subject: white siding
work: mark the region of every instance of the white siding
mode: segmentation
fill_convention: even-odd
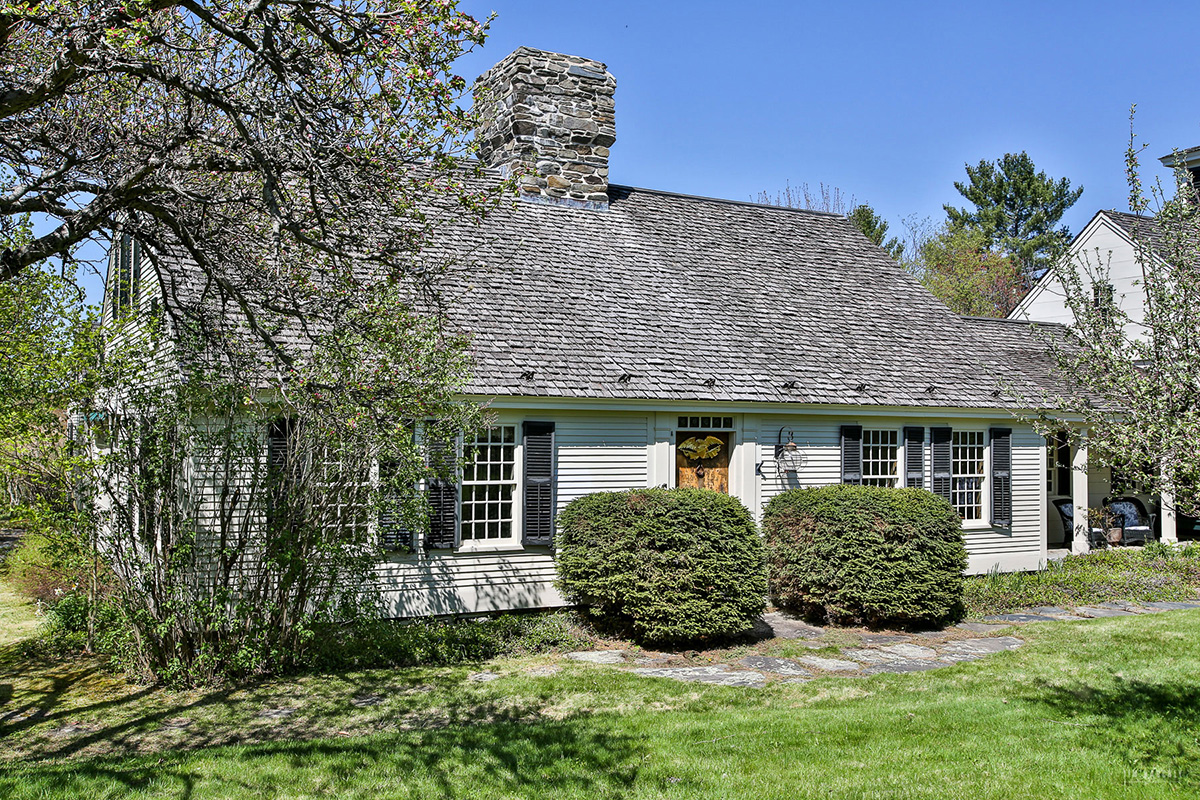
[[[772,498],[790,489],[835,484],[841,482],[840,423],[854,424],[852,419],[839,420],[832,417],[764,416],[760,420],[760,439],[758,445],[758,460],[761,464],[760,509],[753,509],[761,520],[761,510]],[[781,428],[784,445],[789,440],[789,433],[794,433],[794,440],[804,457],[804,466],[797,474],[779,473],[774,458],[775,448],[780,438]]]
[[[459,553],[441,552],[390,559],[377,569],[386,611],[398,617],[491,612],[499,610],[558,607],[567,604],[553,584],[556,576],[553,556],[547,547],[489,553]],[[561,509],[573,499],[596,492],[642,488],[648,485],[648,450],[651,414],[629,412],[587,413],[529,411],[522,414],[501,414],[502,421],[525,419],[555,422],[557,507]]]
[[[993,528],[969,529],[965,532],[969,559],[968,573],[983,573],[995,569],[1002,571],[1035,570],[1045,563],[1045,529],[1047,508],[1045,498],[1045,442],[1029,426],[1012,425],[1013,460],[1012,464],[1013,518],[1011,529]]]
[[[931,417],[869,417],[849,412],[844,416],[761,416],[759,423],[761,439],[757,457],[761,465],[760,507],[755,511],[761,520],[761,510],[771,498],[789,489],[834,484],[841,481],[840,425],[861,424],[864,428],[901,430],[905,425],[926,427],[924,451],[925,487],[930,487],[931,471],[928,428],[938,426],[985,431],[992,427],[1007,427],[1013,429],[1013,525],[1011,529],[995,528],[982,523],[965,526],[964,533],[970,562],[967,572],[980,573],[996,568],[1004,571],[1037,569],[1045,560],[1044,440],[1027,425],[1015,424],[1011,418],[950,419]],[[794,431],[794,440],[805,457],[805,465],[799,473],[784,476],[777,473],[773,456],[780,427]],[[985,512],[990,499],[985,479]],[[903,473],[903,454],[901,450],[899,470]],[[990,452],[987,468],[990,472]]]
[[[555,570],[553,556],[546,548],[503,553],[444,553],[391,559],[378,566],[377,573],[382,589],[385,613],[397,617],[478,613],[508,610],[558,607],[567,604],[553,585]]]
[[[860,424],[866,428],[901,429],[908,424],[925,426],[925,486],[930,479],[928,428],[938,426],[985,431],[990,427],[1012,427],[1014,516],[1012,529],[998,529],[980,523],[968,527],[965,533],[971,571],[1036,569],[1045,560],[1045,451],[1043,441],[1031,428],[1004,417],[875,416],[871,410],[848,410],[844,413],[775,414],[760,412],[735,414],[737,429],[730,478],[731,489],[760,519],[762,507],[774,496],[790,488],[838,483],[841,477],[839,429],[842,424]],[[510,549],[491,552],[437,552],[387,558],[375,570],[387,613],[408,616],[486,613],[512,609],[558,607],[566,603],[554,587],[555,573],[553,554],[548,548],[522,549],[517,543]],[[673,482],[673,427],[678,415],[690,409],[672,411],[634,411],[500,410],[501,421],[544,420],[556,423],[556,491],[559,510],[573,499],[595,492],[631,489]],[[806,457],[800,473],[786,477],[776,474],[773,450],[783,428],[783,441],[793,439]],[[218,489],[202,468],[193,477],[193,488],[207,515],[215,512],[214,495]]]
[[[1107,272],[1107,282],[1113,286],[1114,299],[1118,307],[1127,314],[1135,326],[1144,320],[1144,292],[1142,286],[1142,270],[1135,258],[1135,250],[1129,239],[1113,223],[1100,215],[1080,235],[1072,245],[1069,255],[1082,276]],[[1074,323],[1074,319],[1065,302],[1065,293],[1061,283],[1047,274],[1009,316],[1013,318],[1070,325]],[[1129,334],[1137,335],[1136,327]]]
[[[649,481],[650,414],[613,412],[605,414],[558,416],[556,422],[557,474],[557,504],[560,509],[572,500],[590,493],[648,487]]]

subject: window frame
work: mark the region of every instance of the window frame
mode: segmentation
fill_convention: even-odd
[[[458,438],[458,449],[460,461],[457,472],[457,508],[458,512],[455,553],[465,553],[525,549],[522,533],[524,521],[524,443],[521,434],[521,420],[499,419],[484,429],[513,428],[511,478],[498,481],[466,480],[466,470],[474,463],[468,460],[469,448],[475,447],[478,433],[471,436],[463,435]],[[464,506],[473,503],[482,505],[491,501],[464,501],[465,486],[512,486],[512,492],[508,501],[498,501],[510,503],[511,509],[508,517],[509,531],[508,535],[495,538],[465,538],[464,532],[468,524],[476,524],[477,520],[465,520]],[[507,446],[501,437],[500,447]],[[502,475],[505,461],[500,463]]]
[[[903,488],[906,484],[906,475],[902,474],[900,466],[905,460],[905,444],[901,429],[886,427],[870,428],[863,426],[860,433],[860,464],[861,468],[860,485],[890,488]],[[881,483],[876,481],[888,480],[885,474],[868,474],[867,463],[878,464],[887,462],[877,458],[868,458],[868,447],[879,448],[891,447],[893,452],[891,460],[892,470],[890,482]],[[891,438],[891,443],[868,443],[868,435],[888,434]]]
[[[990,478],[990,444],[987,430],[972,428],[959,429],[954,427],[951,432],[951,497],[950,502],[962,521],[965,528],[993,528],[989,521],[990,513],[990,494],[988,490]],[[958,456],[959,447],[979,447],[979,469],[977,473],[963,474],[959,472],[959,464],[965,460]],[[962,492],[973,492],[978,495],[977,510],[979,515],[968,517],[963,514],[955,497]],[[979,484],[972,489],[959,489],[958,480],[977,479]],[[977,437],[977,441],[970,444],[959,444],[959,436]]]
[[[1092,284],[1092,307],[1104,323],[1108,324],[1113,321],[1117,309],[1115,292],[1113,284],[1108,281],[1099,281]]]

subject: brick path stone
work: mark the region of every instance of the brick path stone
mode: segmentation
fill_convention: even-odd
[[[990,624],[974,622],[963,622],[956,625],[956,627],[976,633],[987,634],[998,632],[1011,627],[1005,624]]]
[[[902,644],[888,645],[880,648],[881,651],[896,655],[906,659],[919,660],[926,660],[936,658],[937,652],[932,648],[913,644],[901,643]]]
[[[867,664],[880,664],[904,660],[904,657],[878,649],[870,648],[843,648],[842,653],[850,659]]]
[[[1011,636],[971,639],[952,641],[943,645],[941,649],[943,654],[950,655],[963,654],[977,656],[983,656],[1018,648],[1023,644],[1022,640]]]
[[[818,637],[825,631],[821,628],[812,626],[781,612],[769,612],[762,615],[761,620],[771,632],[770,637],[784,639],[806,639]]]
[[[1085,619],[1067,609],[1059,607],[1039,607],[1030,610],[1030,613],[1042,616],[1048,616],[1060,621],[1065,620],[1069,621],[1075,620]]]
[[[1200,603],[1160,601],[1142,603],[1149,608],[1163,611],[1174,610],[1181,610],[1200,609]]]
[[[899,634],[863,634],[861,638],[862,643],[866,645],[886,645],[911,641],[911,637]]]
[[[1085,606],[1075,610],[1082,616],[1090,618],[1106,618],[1113,617],[1134,616],[1133,612],[1115,608],[1095,607],[1089,607]]]

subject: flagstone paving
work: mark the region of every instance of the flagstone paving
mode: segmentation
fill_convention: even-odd
[[[1078,614],[1091,618],[1106,618],[1113,617],[1134,616],[1134,612],[1115,608],[1099,607],[1085,607],[1077,608]]]
[[[911,673],[937,669],[1019,648],[1024,640],[1012,635],[995,635],[1027,623],[1077,621],[1200,608],[1200,602],[1148,602],[1140,604],[1113,602],[1075,608],[1044,607],[986,617],[983,622],[969,621],[944,630],[910,633],[864,633],[845,630],[827,630],[804,623],[781,612],[770,612],[752,629],[755,640],[782,639],[791,650],[801,647],[820,649],[828,653],[785,658],[756,653],[744,656],[736,664],[678,665],[684,656],[646,651],[606,650],[571,652],[566,658],[586,663],[628,667],[636,675],[719,685],[760,688],[771,682],[803,682],[819,677],[859,678],[882,673]],[[490,674],[472,675],[472,680],[488,680]],[[849,641],[857,646],[843,646]]]
[[[991,624],[975,622],[963,622],[957,624],[956,627],[965,630],[982,634],[988,634],[998,632],[1011,627],[1006,624]]]
[[[672,668],[634,668],[632,673],[648,677],[660,677],[692,682],[712,683],[728,686],[742,686],[759,688],[766,684],[766,678],[762,673],[748,670],[732,670],[725,665]]]
[[[798,659],[804,665],[815,669],[832,672],[856,671],[861,669],[863,666],[855,661],[815,656],[805,656]]]
[[[802,677],[811,677],[813,673],[795,661],[788,659],[756,655],[752,655],[741,659],[738,663],[742,666],[752,669],[762,670],[781,675],[788,675]]]

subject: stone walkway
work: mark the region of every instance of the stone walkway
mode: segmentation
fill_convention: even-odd
[[[791,640],[788,649],[805,648],[823,652],[786,658],[751,653],[732,664],[721,663],[699,666],[687,663],[684,656],[646,651],[606,650],[582,651],[567,654],[568,660],[621,667],[636,675],[729,686],[760,688],[771,682],[796,683],[826,676],[861,677],[881,673],[906,673],[927,671],[1021,647],[1023,640],[1013,635],[995,635],[1025,623],[1051,621],[1073,621],[1200,608],[1200,602],[1151,602],[1136,604],[1115,602],[1075,608],[1042,607],[1016,613],[995,615],[940,631],[913,633],[858,633],[841,629],[826,631],[779,612],[766,613],[753,627],[755,638]],[[853,646],[833,643],[854,640]]]

